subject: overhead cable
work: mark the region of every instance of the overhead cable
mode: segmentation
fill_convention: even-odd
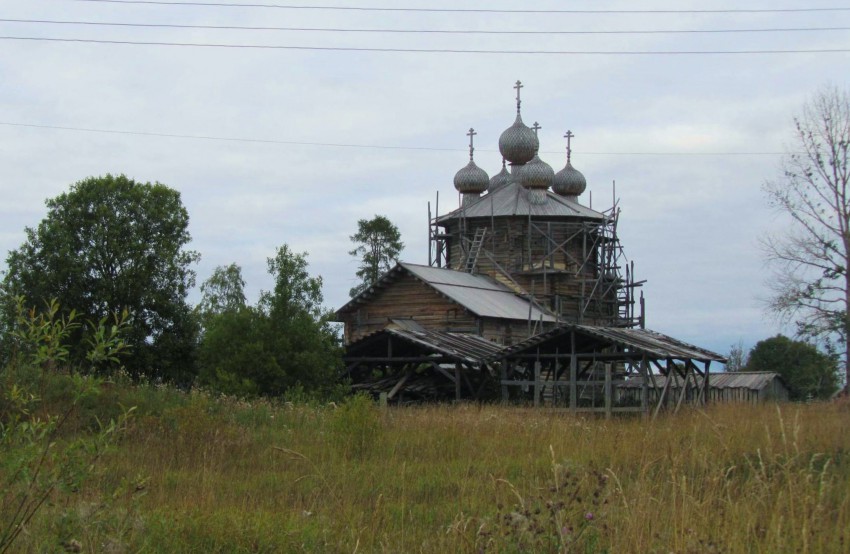
[[[187,29],[257,31],[291,31],[349,33],[427,34],[492,35],[634,35],[657,34],[703,34],[748,33],[813,32],[838,31],[848,31],[850,27],[804,27],[770,28],[714,29],[692,29],[620,30],[496,30],[450,29],[414,29],[368,28],[316,27],[245,26],[229,25],[209,25],[154,23],[140,23],[93,21],[79,21],[0,18],[0,22],[30,24],[43,24],[118,27],[146,28]]]
[[[47,125],[0,121],[0,125],[14,127],[93,133],[196,140],[288,145],[330,147],[365,149],[390,150],[428,151],[443,152],[465,152],[467,149],[411,146],[377,145],[346,143],[335,143],[246,138],[242,137],[231,137],[154,132]],[[643,152],[632,151],[624,152],[580,151],[581,155],[593,155],[602,156],[609,155],[658,156],[774,156],[786,154],[784,152],[653,152],[649,151]],[[545,151],[541,153],[554,155],[564,153],[559,151]],[[497,150],[479,149],[483,152],[495,152]]]
[[[430,48],[353,47],[290,45],[235,44],[219,43],[194,43],[172,42],[116,40],[20,36],[0,36],[0,40],[53,42],[58,43],[83,43],[109,45],[126,45],[215,48],[275,50],[340,51],[396,53],[482,54],[514,55],[589,55],[596,56],[613,55],[617,56],[688,55],[741,55],[814,54],[843,53],[850,52],[850,48],[821,49],[745,50],[704,50],[644,51],[548,50],[507,50]]]
[[[248,3],[197,1],[139,0],[69,0],[79,2],[121,4],[133,5],[190,6],[252,8],[269,8],[299,10],[316,10],[378,12],[417,12],[440,13],[497,13],[520,14],[688,14],[753,13],[790,13],[850,11],[850,7],[800,8],[749,8],[727,9],[680,9],[662,10],[658,9],[626,10],[564,9],[502,9],[480,8],[422,8],[400,7],[375,7],[320,5],[303,5],[272,3]]]

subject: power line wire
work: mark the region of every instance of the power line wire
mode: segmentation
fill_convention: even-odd
[[[751,13],[794,13],[850,11],[850,7],[806,8],[724,9],[640,10],[603,10],[581,9],[484,9],[462,8],[415,8],[312,5],[300,5],[269,3],[249,3],[186,1],[180,2],[161,0],[69,0],[77,2],[154,5],[173,6],[232,7],[245,8],[269,8],[299,10],[322,10],[376,12],[417,12],[440,13],[497,13],[520,14],[688,14]]]
[[[112,134],[149,137],[231,142],[288,145],[350,148],[361,149],[426,151],[445,152],[466,152],[466,148],[449,148],[360,144],[348,143],[333,143],[245,138],[153,132],[47,125],[0,121],[0,125],[14,127],[106,134]],[[620,152],[579,151],[580,155],[595,155],[599,156],[612,155],[657,156],[771,156],[784,155],[785,152]],[[564,153],[560,151],[545,151],[541,153],[555,155]],[[477,149],[483,152],[496,152],[495,150]]]
[[[811,27],[777,28],[720,29],[650,30],[470,30],[424,29],[362,28],[292,27],[217,25],[171,24],[159,23],[138,23],[116,22],[19,19],[0,18],[0,22],[31,24],[43,24],[145,28],[199,29],[211,30],[288,31],[358,33],[437,34],[521,35],[611,35],[676,34],[755,33],[847,31],[850,27]]]
[[[246,49],[282,50],[339,51],[397,53],[427,53],[523,55],[604,55],[644,56],[655,55],[742,55],[781,54],[810,54],[843,53],[850,52],[850,48],[822,49],[749,50],[655,51],[585,51],[563,50],[499,50],[477,49],[427,48],[354,47],[307,46],[301,45],[264,45],[209,43],[192,43],[91,39],[20,36],[0,36],[0,40],[34,41],[64,43],[84,43],[108,45],[130,45],[153,46]]]

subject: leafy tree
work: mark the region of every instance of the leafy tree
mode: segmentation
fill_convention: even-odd
[[[280,395],[299,387],[313,394],[324,395],[336,388],[341,362],[341,351],[339,338],[330,322],[331,313],[322,307],[322,278],[309,276],[306,254],[293,253],[285,244],[277,250],[275,256],[268,259],[268,268],[275,281],[274,290],[262,293],[257,307],[245,306],[221,312],[211,317],[200,346],[199,359],[202,383],[223,392],[242,395]]]
[[[782,178],[766,183],[765,188],[771,206],[790,217],[792,224],[785,236],[767,238],[764,242],[766,252],[775,269],[774,295],[768,307],[784,318],[796,320],[800,336],[810,338],[837,337],[843,345],[845,384],[850,376],[850,361],[847,338],[850,333],[850,202],[850,161],[847,156],[850,143],[850,94],[833,87],[822,88],[804,107],[800,116],[796,118],[795,151],[784,157]]]
[[[210,277],[202,283],[200,288],[202,297],[197,309],[200,314],[202,321],[207,321],[211,318],[222,313],[239,311],[247,305],[246,297],[244,292],[245,282],[242,276],[241,267],[237,264],[233,263],[227,266],[217,266]]]
[[[184,248],[190,240],[188,229],[189,217],[178,192],[162,184],[138,183],[124,175],[86,178],[72,185],[69,191],[46,201],[48,213],[36,228],[26,228],[26,241],[7,256],[8,269],[1,286],[5,299],[4,318],[8,324],[13,316],[9,299],[22,295],[28,306],[41,307],[46,299],[55,299],[63,307],[74,306],[82,319],[100,321],[110,314],[127,311],[129,328],[124,339],[134,355],[126,360],[126,368],[134,375],[147,375],[182,382],[192,379],[197,325],[185,297],[194,283],[195,274],[189,267],[200,258],[196,252]],[[83,360],[86,328],[75,330],[73,360]]]
[[[835,357],[822,353],[814,346],[806,342],[793,340],[780,334],[775,337],[758,342],[750,353],[746,371],[770,371],[779,373],[789,387],[790,399],[795,400],[803,400],[811,398],[824,399],[829,397],[838,389],[837,365]]]
[[[732,372],[743,371],[748,362],[748,357],[745,353],[744,348],[743,341],[739,341],[738,343],[732,345],[727,356],[727,362],[724,369],[728,372]]]
[[[389,219],[383,216],[377,215],[370,220],[362,219],[358,221],[358,232],[350,236],[350,240],[357,245],[349,254],[360,257],[360,264],[355,276],[361,279],[361,283],[350,290],[350,296],[354,297],[374,283],[397,262],[399,254],[404,247],[399,230]]]

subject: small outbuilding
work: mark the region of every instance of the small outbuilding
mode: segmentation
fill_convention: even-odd
[[[784,402],[789,400],[789,389],[780,375],[775,372],[724,372],[711,375],[707,396],[709,402],[727,402],[750,403],[755,404],[769,401]],[[681,389],[682,381],[678,376],[674,376],[668,387],[666,376],[656,374],[649,384],[649,398],[656,400],[665,387],[675,392]],[[640,375],[624,384],[620,392],[621,398],[633,397],[637,400],[639,392],[643,387],[643,379]]]

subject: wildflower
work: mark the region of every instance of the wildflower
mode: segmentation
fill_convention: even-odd
[[[594,514],[591,512],[587,512],[585,515],[585,520],[588,521],[592,521],[594,518]]]

